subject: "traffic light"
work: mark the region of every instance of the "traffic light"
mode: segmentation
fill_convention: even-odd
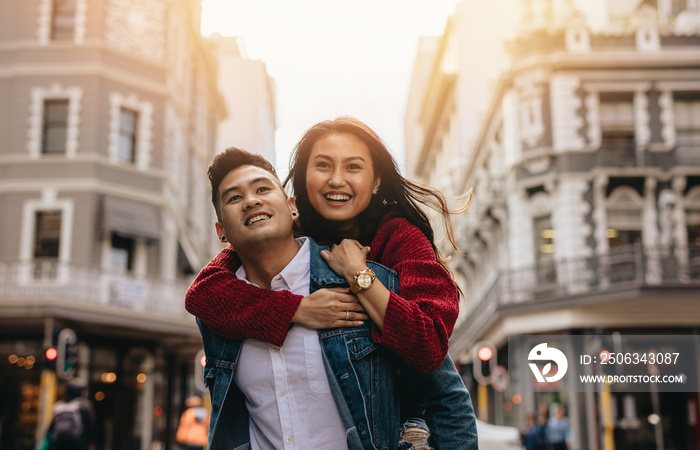
[[[496,366],[497,362],[497,352],[496,348],[492,343],[485,341],[480,341],[474,346],[473,371],[474,377],[480,384],[487,385],[491,384],[490,374]],[[484,368],[485,362],[487,369],[485,372]]]
[[[44,353],[45,361],[45,366],[48,370],[55,371],[56,369],[56,360],[58,352],[55,346],[52,346],[45,349]]]
[[[72,329],[64,328],[58,333],[57,348],[56,369],[57,375],[65,380],[69,380],[74,377],[78,359],[78,343],[76,334]]]

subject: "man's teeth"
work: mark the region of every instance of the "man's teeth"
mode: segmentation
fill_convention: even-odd
[[[338,202],[345,201],[349,201],[351,197],[349,195],[337,194],[329,194],[325,195],[326,200],[335,201],[340,201]]]
[[[252,218],[248,220],[247,225],[252,225],[252,224],[262,220],[265,220],[270,218],[270,216],[266,215],[262,214],[264,215],[259,215]]]

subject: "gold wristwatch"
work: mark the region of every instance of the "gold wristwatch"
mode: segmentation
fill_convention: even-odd
[[[350,287],[351,292],[354,294],[358,293],[360,291],[365,290],[371,287],[373,282],[376,277],[375,273],[371,269],[359,270],[355,275],[353,283]]]

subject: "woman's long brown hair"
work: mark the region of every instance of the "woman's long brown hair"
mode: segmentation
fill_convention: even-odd
[[[334,120],[324,121],[316,124],[307,131],[296,146],[291,157],[290,171],[284,182],[285,187],[291,182],[300,216],[299,221],[304,234],[308,235],[321,243],[335,243],[349,236],[339,236],[337,228],[329,221],[323,218],[311,205],[306,188],[306,176],[309,159],[314,143],[331,134],[349,133],[360,139],[369,149],[372,159],[375,176],[381,177],[381,184],[377,193],[373,195],[369,205],[358,217],[360,228],[365,234],[359,239],[367,243],[372,239],[382,219],[390,212],[406,219],[421,230],[431,243],[436,255],[437,261],[448,269],[434,241],[434,233],[427,214],[421,209],[421,205],[427,205],[441,215],[446,235],[454,249],[458,250],[451,223],[450,216],[466,211],[471,200],[471,191],[465,195],[469,196],[461,208],[451,210],[443,194],[437,189],[411,181],[401,176],[395,161],[382,141],[374,131],[362,122],[352,117],[341,117]]]

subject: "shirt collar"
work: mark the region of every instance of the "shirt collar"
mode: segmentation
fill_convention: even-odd
[[[310,247],[309,240],[305,237],[299,237],[294,239],[300,248],[295,256],[280,273],[273,278],[273,280],[280,278],[285,282],[287,286],[293,286],[297,285],[305,279],[309,277],[310,271]],[[248,279],[247,274],[242,264],[235,273],[237,277],[251,284]]]

